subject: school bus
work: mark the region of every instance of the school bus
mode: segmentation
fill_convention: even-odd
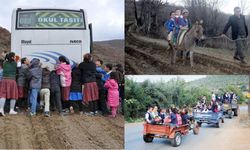
[[[87,13],[82,9],[77,10],[65,9],[54,9],[44,8],[40,9],[32,8],[25,9],[21,8],[13,9],[12,17],[11,38],[11,50],[21,57],[27,57],[28,59],[37,58],[41,60],[42,64],[51,68],[57,63],[58,57],[62,55],[67,57],[72,67],[77,64],[81,62],[85,53],[92,53],[92,25],[88,24],[87,17]]]

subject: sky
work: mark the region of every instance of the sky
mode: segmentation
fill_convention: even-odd
[[[149,80],[153,82],[161,81],[162,80],[167,82],[168,81],[174,78],[175,78],[179,77],[183,79],[187,82],[195,80],[202,78],[204,78],[207,76],[205,75],[129,75],[125,76],[127,77],[134,80],[138,82],[142,82],[148,79]]]
[[[30,8],[28,7],[37,8],[55,8],[82,9],[86,10],[89,23],[92,23],[94,41],[101,41],[115,39],[124,39],[124,0],[0,0],[0,26],[5,28],[11,31],[11,20],[12,10],[15,8]]]
[[[239,6],[241,5],[238,3],[242,0],[218,0],[220,1],[220,5],[219,9],[223,12],[229,14],[233,14],[233,11],[234,7]],[[165,0],[163,1],[167,1],[172,4],[179,5],[183,6],[183,0]],[[246,15],[250,14],[250,0],[244,0],[242,1],[246,1],[246,5],[247,5],[249,9],[243,14]]]

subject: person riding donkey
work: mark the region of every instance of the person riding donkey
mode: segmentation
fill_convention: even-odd
[[[184,9],[182,12],[183,16],[181,16],[181,11],[180,9],[176,9],[176,11],[170,13],[170,19],[164,24],[168,31],[168,36],[167,40],[169,45],[169,49],[172,53],[171,62],[173,64],[175,64],[176,60],[177,51],[181,51],[181,56],[187,56],[188,53],[190,57],[190,64],[193,69],[193,50],[192,50],[195,45],[195,42],[204,38],[203,33],[203,28],[202,26],[203,22],[201,19],[198,23],[198,20],[192,27],[190,19],[188,19],[188,17],[189,13],[187,9]]]
[[[168,34],[167,32],[168,36],[167,34],[167,41],[170,42],[175,43],[176,41],[176,40],[173,35],[175,34],[176,28],[175,17],[175,13],[176,12],[172,11],[170,13],[170,18],[166,21],[164,25],[167,30]]]
[[[191,24],[191,20],[188,18],[189,12],[187,9],[183,9],[182,13],[182,17],[181,15],[179,22],[180,31],[179,31],[177,39],[178,45],[180,45],[185,35],[188,31],[190,28],[191,30],[192,25]]]

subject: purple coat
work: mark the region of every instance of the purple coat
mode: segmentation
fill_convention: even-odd
[[[118,86],[117,82],[113,79],[110,79],[106,81],[104,85],[104,86],[108,91],[108,105],[111,107],[115,107],[119,106],[119,93]]]

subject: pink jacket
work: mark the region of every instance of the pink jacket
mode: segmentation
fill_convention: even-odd
[[[119,104],[119,93],[118,86],[117,82],[113,79],[110,79],[106,81],[104,85],[104,86],[108,91],[108,105],[111,107],[117,107]]]
[[[72,79],[71,76],[71,66],[66,64],[67,63],[60,63],[56,68],[56,73],[61,76],[60,77],[61,86],[64,87],[70,87]]]

